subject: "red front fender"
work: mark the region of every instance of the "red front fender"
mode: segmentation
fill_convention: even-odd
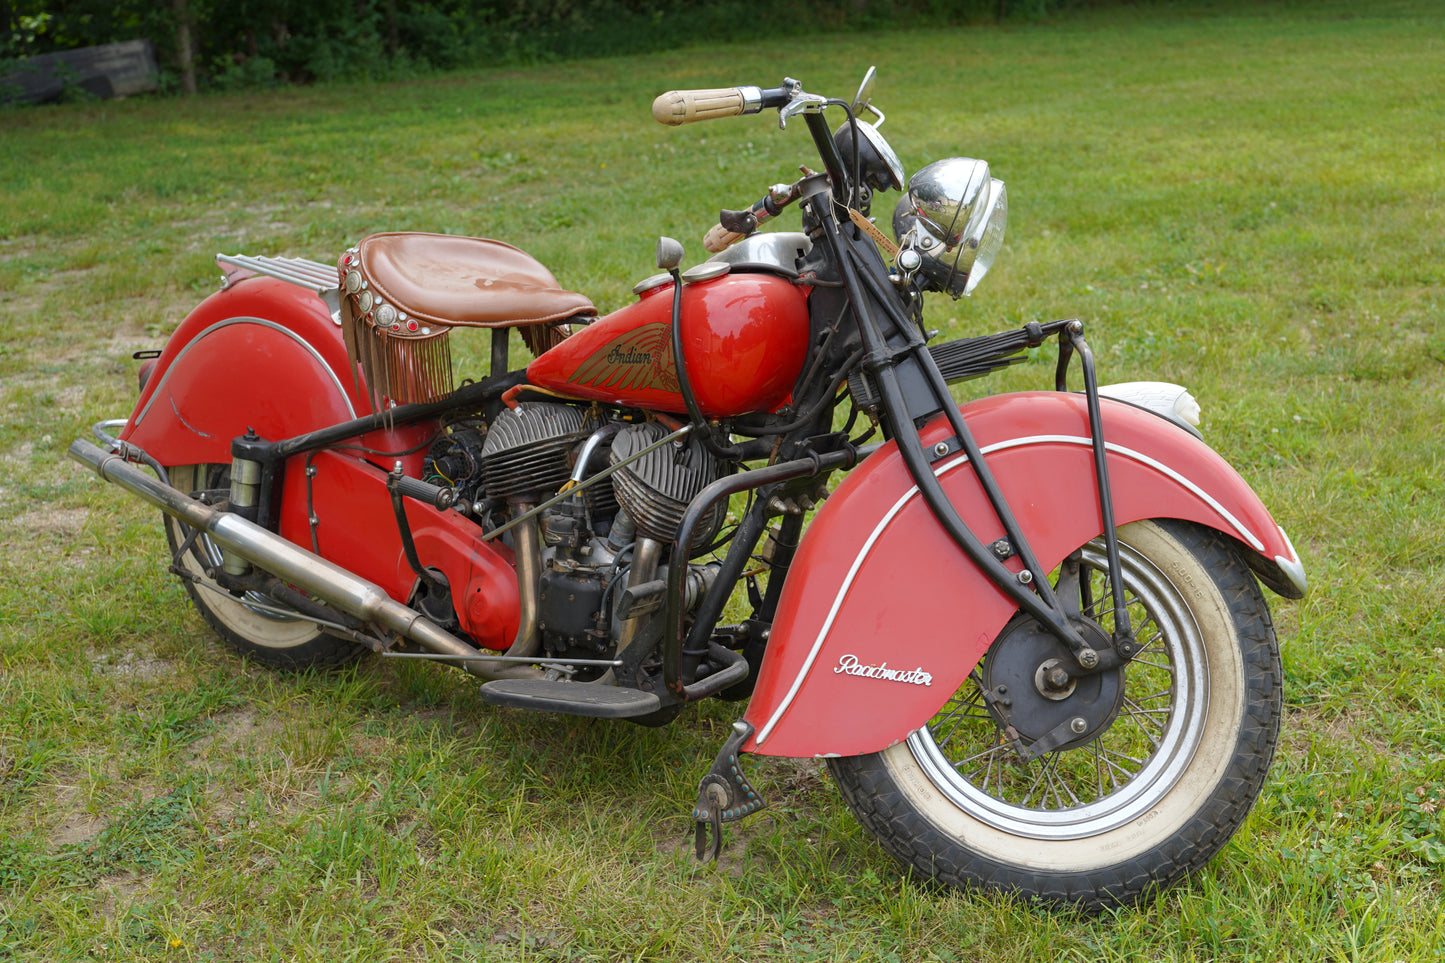
[[[791,569],[746,719],[757,730],[744,751],[785,756],[853,755],[877,751],[899,742],[933,716],[956,690],[1017,608],[1013,602],[975,567],[936,522],[909,476],[895,445],[889,444],[849,475],[814,519]],[[1252,490],[1219,454],[1181,429],[1145,410],[1103,399],[1103,419],[1117,524],[1152,518],[1186,519],[1222,531],[1253,553],[1265,583],[1291,595],[1304,594],[1303,569],[1291,545]],[[1102,531],[1086,407],[1082,395],[1044,392],[996,396],[964,406],[964,415],[1041,566],[1049,570]],[[986,545],[1005,534],[962,453],[936,462],[934,470],[961,517]],[[951,436],[946,420],[940,417],[922,432],[926,447]]]

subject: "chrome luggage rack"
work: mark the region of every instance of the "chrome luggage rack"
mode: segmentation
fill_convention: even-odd
[[[339,324],[340,297],[338,272],[335,266],[303,258],[217,254],[216,260],[223,273],[223,290],[249,277],[260,275],[268,276],[306,288],[317,294],[326,304]]]

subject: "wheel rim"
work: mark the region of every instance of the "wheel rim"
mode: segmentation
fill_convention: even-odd
[[[307,645],[317,637],[318,629],[313,622],[287,614],[281,605],[262,593],[249,592],[238,598],[219,588],[205,573],[209,570],[217,570],[222,564],[221,548],[204,533],[199,533],[192,542],[189,550],[177,559],[178,563],[196,576],[199,580],[188,580],[188,589],[194,601],[226,630],[248,645],[275,650],[288,650]],[[172,482],[184,490],[227,488],[228,465],[196,465],[172,469]],[[173,517],[165,516],[173,551],[194,531]]]
[[[910,736],[907,745],[929,780],[955,805],[986,824],[1017,836],[1046,840],[1065,840],[1096,836],[1137,821],[1159,803],[1180,780],[1204,738],[1209,696],[1207,656],[1200,629],[1178,589],[1151,561],[1124,544],[1119,545],[1130,623],[1142,648],[1125,669],[1124,705],[1114,722],[1089,743],[1045,754],[1023,766],[984,705],[978,669],[930,722]],[[1112,611],[1104,546],[1096,541],[1083,549],[1081,575],[1092,594],[1082,613],[1112,634]]]
[[[257,616],[275,622],[297,622],[296,618],[284,612],[280,603],[260,592],[248,591],[238,599],[228,593],[223,593],[227,600],[236,602]],[[203,531],[197,535],[192,544],[192,552],[201,566],[201,572],[220,569],[224,563],[223,550]],[[197,466],[204,472],[205,487],[210,490],[229,488],[229,466],[221,465]],[[177,521],[178,527],[185,538],[193,530]],[[208,581],[206,588],[212,588]],[[193,474],[192,483],[196,482]]]
[[[281,610],[281,604],[265,594],[254,591],[247,591],[238,599],[225,593],[226,599],[235,602],[257,616],[274,622],[283,623],[298,622],[296,618]],[[193,543],[193,552],[198,556],[203,568],[219,569],[224,563],[222,551],[207,534],[200,533]],[[210,591],[211,585],[208,579],[204,587]],[[183,527],[187,535],[191,529]]]

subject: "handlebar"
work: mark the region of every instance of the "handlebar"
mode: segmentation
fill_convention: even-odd
[[[785,78],[784,84],[778,87],[766,89],[753,86],[668,91],[655,99],[652,108],[653,117],[660,123],[670,126],[725,117],[756,113],[766,108],[784,107],[801,89],[797,82]]]
[[[734,243],[750,235],[764,222],[781,214],[782,210],[801,196],[801,180],[791,185],[783,184],[774,185],[765,196],[743,211],[724,210],[720,215],[718,224],[709,230],[703,240],[704,249],[711,253],[718,253]],[[813,173],[804,168],[805,178]]]
[[[799,81],[785,77],[781,86],[766,89],[750,86],[669,91],[655,98],[652,108],[653,118],[663,125],[674,126],[700,121],[756,113],[767,108],[779,108],[779,127],[786,127],[787,120],[800,115],[804,116],[834,190],[851,197],[853,190],[832,134],[822,116],[822,109],[832,102],[821,96],[805,92]],[[778,214],[782,208],[799,197],[800,182],[790,186],[778,185],[747,211],[734,212],[724,211],[719,224],[710,229],[704,239],[704,246],[711,253],[717,253],[755,231],[760,222]]]

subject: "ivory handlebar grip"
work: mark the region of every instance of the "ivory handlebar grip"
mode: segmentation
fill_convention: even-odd
[[[742,88],[724,88],[669,91],[657,97],[653,102],[652,111],[655,120],[664,125],[673,126],[700,121],[739,115],[744,112],[746,101]]]
[[[714,226],[704,235],[703,243],[705,250],[711,253],[719,253],[734,243],[743,239],[746,235],[728,231],[719,224]]]

